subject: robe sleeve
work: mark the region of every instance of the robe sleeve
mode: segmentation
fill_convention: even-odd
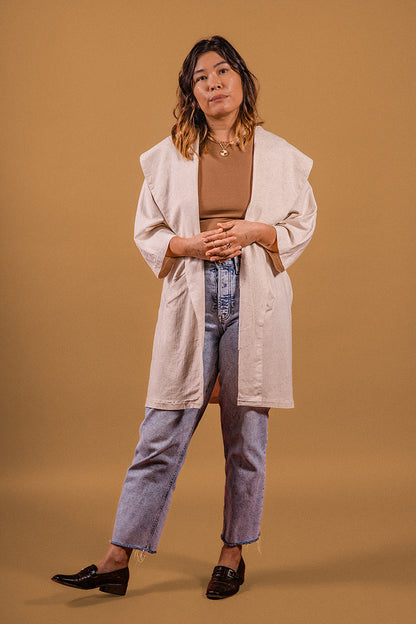
[[[277,236],[278,253],[268,252],[271,258],[275,267],[279,272],[285,270],[295,262],[303,252],[309,243],[312,237],[315,228],[317,208],[311,185],[307,179],[286,218],[275,225]]]
[[[285,270],[285,268],[282,262],[280,255],[279,250],[275,251],[269,250],[271,249],[263,248],[270,259],[274,267],[277,272],[281,272]],[[277,245],[277,241],[276,239],[276,243]]]
[[[176,235],[167,225],[162,214],[153,197],[145,178],[139,198],[135,221],[134,232],[134,240],[144,259],[158,278],[163,278],[168,274],[177,259],[165,256],[171,239]]]

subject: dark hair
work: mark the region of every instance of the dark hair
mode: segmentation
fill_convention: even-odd
[[[193,93],[194,83],[193,79],[195,67],[200,56],[211,51],[217,52],[240,76],[242,84],[243,98],[237,118],[234,130],[239,147],[244,150],[245,144],[253,137],[255,126],[263,122],[258,120],[256,105],[258,92],[257,79],[248,69],[244,60],[232,45],[223,37],[217,35],[208,39],[204,39],[197,42],[184,60],[179,76],[179,85],[177,91],[177,102],[174,112],[176,122],[172,128],[171,134],[175,146],[184,157],[189,159],[193,158],[193,146],[199,134],[201,147],[206,140],[208,133],[208,125],[204,114],[200,108]]]

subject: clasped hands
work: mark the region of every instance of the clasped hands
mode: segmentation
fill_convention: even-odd
[[[252,229],[252,223],[248,222],[238,221],[232,221],[218,223],[218,229],[209,231],[202,233],[203,241],[206,246],[205,255],[207,260],[219,262],[223,262],[227,259],[241,255],[241,251],[243,247],[254,242],[255,238],[253,234],[250,237],[250,232]]]
[[[272,251],[277,251],[276,232],[274,226],[243,220],[231,220],[223,223],[218,223],[218,229],[206,231],[189,238],[173,237],[168,247],[167,256],[173,257],[188,256],[221,263],[228,259],[241,255],[242,248],[256,242]]]
[[[257,223],[243,220],[233,220],[222,223],[218,223],[218,229],[206,231],[189,238],[184,238],[176,237],[172,238],[169,247],[169,255],[176,256],[186,256],[195,257],[214,262],[223,262],[228,259],[241,255],[242,248],[256,241],[257,231]]]

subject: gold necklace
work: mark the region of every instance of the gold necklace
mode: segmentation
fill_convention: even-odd
[[[208,135],[208,138],[213,142],[220,146],[221,149],[219,153],[222,157],[227,157],[231,153],[226,149],[229,147],[234,144],[234,140],[230,142],[220,142],[210,135]]]

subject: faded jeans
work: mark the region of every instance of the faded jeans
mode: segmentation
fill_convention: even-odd
[[[145,417],[140,428],[140,437],[131,466],[128,468],[119,503],[111,543],[152,553],[156,552],[178,477],[192,436],[205,410],[219,372],[220,388],[219,399],[226,472],[223,518],[222,541],[229,546],[254,542],[259,538],[264,496],[268,414],[269,408],[257,408],[237,405],[239,297],[239,257],[221,263],[205,262],[205,334],[203,355],[204,373],[204,404],[200,409],[164,410],[145,407]]]

